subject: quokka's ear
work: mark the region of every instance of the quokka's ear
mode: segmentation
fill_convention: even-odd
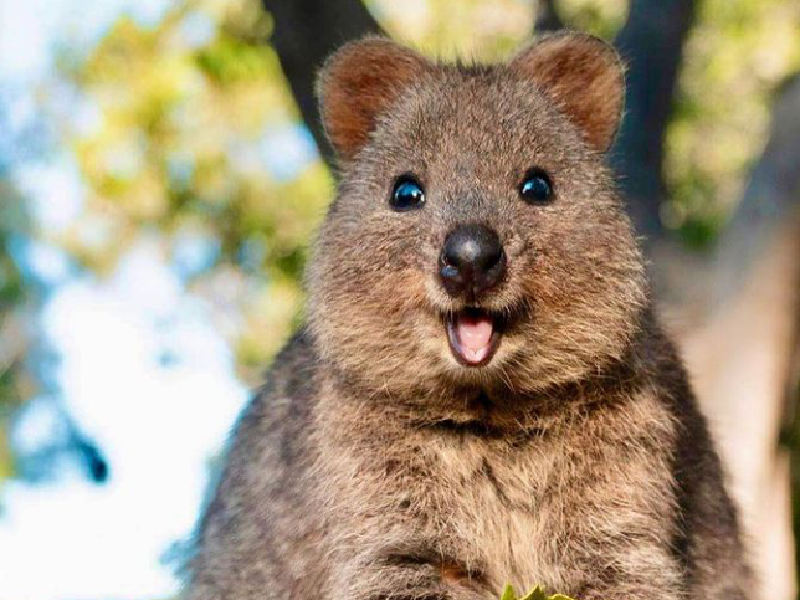
[[[387,39],[378,37],[368,37],[361,40],[346,44],[327,59],[317,79],[317,93],[320,103],[320,110],[325,131],[340,159],[348,162],[367,141],[379,117],[411,82],[433,67],[430,62],[418,54]]]
[[[612,143],[622,115],[625,88],[623,63],[615,49],[604,41],[590,35],[570,32],[565,32],[548,36],[522,50],[509,63],[509,68],[534,82],[542,91],[554,99],[557,105],[584,134],[587,141],[597,150],[606,151]]]

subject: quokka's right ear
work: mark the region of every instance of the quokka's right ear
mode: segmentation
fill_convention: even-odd
[[[340,159],[346,162],[352,159],[367,141],[376,124],[377,118],[389,108],[403,90],[432,67],[431,63],[415,52],[384,38],[368,37],[361,40],[346,44],[327,59],[317,79],[317,93],[320,103],[320,112],[326,133]]]
[[[524,49],[510,61],[509,68],[531,81],[552,98],[560,109],[577,125],[592,146],[601,151],[606,151],[612,143],[622,115],[625,87],[624,66],[616,50],[609,44],[593,36],[567,31],[549,35]]]

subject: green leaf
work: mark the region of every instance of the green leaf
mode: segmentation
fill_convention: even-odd
[[[574,600],[571,598],[561,594],[557,594],[550,596],[547,595],[542,587],[538,586],[532,590],[522,598],[518,598],[512,585],[507,584],[504,589],[500,600]]]
[[[547,596],[541,586],[538,586],[535,588],[522,598],[519,600],[547,600]]]
[[[517,600],[516,594],[514,589],[512,585],[508,584],[505,587],[503,592],[501,596],[501,600]]]

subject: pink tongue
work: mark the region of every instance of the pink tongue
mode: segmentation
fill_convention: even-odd
[[[460,343],[466,359],[473,362],[479,362],[489,353],[491,338],[493,331],[493,324],[491,319],[484,316],[474,316],[458,315],[456,322],[456,327]]]

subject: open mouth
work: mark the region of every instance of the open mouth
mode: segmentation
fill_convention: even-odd
[[[499,318],[487,311],[477,308],[467,308],[448,315],[446,319],[446,328],[448,341],[452,352],[458,362],[466,366],[475,367],[483,366],[491,360],[499,345],[502,335],[502,323]]]

